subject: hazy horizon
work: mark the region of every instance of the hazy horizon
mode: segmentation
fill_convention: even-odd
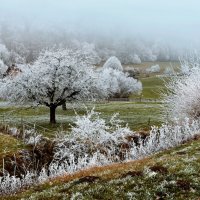
[[[1,23],[8,23],[15,26],[21,26],[28,24],[31,29],[64,29],[73,32],[77,32],[84,35],[90,34],[97,35],[109,36],[114,34],[117,37],[125,37],[129,38],[134,37],[142,37],[145,39],[160,39],[169,42],[174,42],[179,43],[186,42],[191,45],[199,42],[200,26],[200,13],[197,11],[200,6],[200,2],[194,0],[188,1],[178,0],[175,2],[171,0],[166,1],[166,0],[161,1],[157,0],[152,1],[138,0],[121,0],[117,1],[111,0],[107,1],[103,0],[91,1],[93,0],[66,0],[59,0],[55,1],[51,0],[45,0],[41,1],[37,0],[0,0],[1,5],[0,9]]]

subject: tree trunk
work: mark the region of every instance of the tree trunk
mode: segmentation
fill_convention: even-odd
[[[51,105],[50,108],[50,122],[51,124],[55,124],[56,122],[56,106],[55,105]]]
[[[66,106],[66,102],[62,104],[62,110],[66,111],[67,110]]]

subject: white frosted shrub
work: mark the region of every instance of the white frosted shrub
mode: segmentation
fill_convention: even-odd
[[[18,191],[24,187],[29,186],[36,183],[36,178],[35,174],[28,172],[26,172],[28,173],[21,178],[14,176],[10,176],[9,174],[5,175],[2,177],[0,177],[0,194],[7,194],[16,193],[14,192]]]
[[[100,83],[103,83],[104,90],[108,93],[110,97],[128,97],[131,93],[138,94],[142,91],[142,86],[141,82],[137,80],[132,77],[129,77],[129,74],[124,72],[120,70],[115,69],[111,67],[104,67],[100,70],[98,79]]]
[[[115,70],[123,71],[123,68],[120,61],[117,57],[113,56],[111,57],[107,60],[103,66],[103,68],[111,68]]]
[[[120,145],[124,143],[128,143],[127,137],[134,134],[126,125],[125,127],[121,126],[121,121],[117,117],[117,115],[113,115],[108,123],[103,119],[100,118],[100,114],[93,110],[86,115],[81,117],[79,116],[76,117],[75,126],[73,126],[70,134],[68,134],[63,138],[59,142],[56,147],[55,160],[70,159],[70,154],[77,158],[79,157],[83,157],[86,155],[92,156],[96,153],[102,154],[104,156],[111,156],[110,159],[118,159],[119,154],[118,156],[117,152],[120,153]]]
[[[166,105],[166,110],[165,110],[169,118],[176,118],[183,119],[186,117],[193,119],[198,119],[200,116],[200,92],[199,94],[200,88],[200,69],[196,68],[198,69],[193,69],[188,75],[176,77],[166,84],[167,90],[168,88],[168,93],[164,95],[164,101],[167,106]]]
[[[8,66],[9,63],[10,53],[6,47],[5,45],[0,43],[0,60],[1,60],[5,63],[3,64],[7,64]]]
[[[160,67],[157,63],[156,65],[154,65],[146,69],[146,72],[151,73],[156,73],[160,72]]]
[[[145,140],[140,140],[140,144],[136,146],[133,146],[130,152],[130,159],[136,159],[141,158],[145,156],[150,155],[156,152],[157,152],[174,147],[188,140],[193,138],[197,135],[199,134],[200,126],[200,122],[198,121],[192,121],[192,122],[187,118],[186,118],[182,121],[182,125],[180,125],[180,121],[179,120],[175,121],[173,125],[165,124],[163,124],[160,128],[153,126],[148,137],[145,138]]]
[[[132,63],[139,64],[141,63],[141,61],[140,57],[136,54],[135,53],[132,57]]]
[[[8,67],[4,64],[3,60],[0,59],[0,77],[2,78],[6,72],[6,71]]]
[[[193,53],[189,55],[185,55],[182,59],[181,57],[180,62],[181,64],[180,71],[182,74],[183,75],[191,74],[189,73],[196,69],[200,69],[200,55],[196,53]]]
[[[163,124],[160,128],[153,126],[148,136],[144,139],[138,137],[137,143],[129,140],[127,141],[128,136],[138,136],[135,132],[131,132],[128,127],[120,127],[119,122],[115,122],[115,126],[111,125],[109,126],[105,124],[104,120],[100,119],[98,114],[92,111],[90,114],[78,119],[71,136],[60,139],[55,152],[54,160],[50,166],[50,175],[55,176],[73,172],[91,166],[98,166],[121,161],[127,161],[139,159],[157,152],[174,147],[188,140],[193,138],[199,133],[200,127],[199,121],[190,121],[187,117],[183,122],[181,126],[179,120],[175,121],[173,125]],[[129,148],[123,149],[119,148],[121,144],[127,144]],[[97,114],[97,118],[92,120],[90,117]],[[120,149],[124,156],[120,158]],[[91,131],[87,131],[90,127]],[[114,116],[114,121],[117,119]],[[92,153],[89,151],[92,150]]]

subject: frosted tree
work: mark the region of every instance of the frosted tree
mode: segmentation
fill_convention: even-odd
[[[9,60],[9,52],[5,45],[4,44],[0,44],[0,59],[4,61],[5,62]]]
[[[4,44],[0,44],[0,59],[4,64],[7,68],[8,67],[12,65],[25,63],[24,59],[17,53],[13,50],[9,51],[5,45]],[[18,47],[19,49],[19,46]]]
[[[115,57],[112,57],[108,59],[100,71],[99,76],[99,80],[102,80],[99,82],[103,83],[103,86],[106,91],[108,91],[110,97],[114,96],[117,97],[126,97],[130,95],[128,94],[135,93],[139,94],[140,93],[142,89],[142,85],[141,82],[131,77],[129,77],[129,74],[123,72],[123,68],[120,61]]]
[[[8,67],[4,64],[4,63],[0,58],[0,78],[3,78],[6,72]]]
[[[103,66],[104,69],[108,68],[106,69],[112,69],[120,71],[123,71],[123,68],[120,61],[117,57],[113,56],[111,57],[107,60]]]
[[[97,79],[96,75],[87,58],[79,50],[73,51],[69,49],[60,49],[58,50],[49,50],[42,53],[34,64],[28,67],[24,68],[22,73],[12,79],[8,77],[4,79],[1,88],[1,96],[5,99],[9,100],[10,102],[21,103],[21,104],[30,103],[38,105],[44,105],[50,108],[50,123],[56,123],[56,108],[61,105],[66,101],[77,101],[87,99],[92,99],[98,96],[99,97],[106,95],[106,91],[100,88],[101,84],[97,84]]]
[[[9,52],[6,47],[5,45],[1,44],[0,45],[0,78],[3,78],[5,73],[6,73],[6,71],[8,67],[7,64],[8,66],[9,60],[9,56],[10,56]]]
[[[180,70],[182,74],[182,75],[186,75],[190,73],[192,71],[197,68],[200,68],[200,55],[196,52],[194,52],[194,53],[186,55],[184,55],[184,56],[180,58],[180,61],[181,65]]]
[[[101,60],[96,50],[95,44],[86,42],[81,42],[77,40],[73,40],[71,45],[70,46],[71,49],[82,51],[82,55],[87,58],[88,62],[90,62],[90,63],[95,65],[96,64],[100,64]]]
[[[156,73],[160,72],[161,69],[159,65],[157,64],[155,65],[154,65],[146,69],[146,72],[151,73]]]
[[[141,62],[141,61],[140,57],[136,54],[135,53],[132,57],[132,62],[130,63],[140,64]]]

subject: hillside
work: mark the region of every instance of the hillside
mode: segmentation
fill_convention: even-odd
[[[16,195],[5,197],[1,197],[0,199],[8,200],[21,199],[41,199],[39,200],[48,199],[56,200],[59,199],[106,199],[104,200],[113,199],[135,199],[140,200],[149,199],[179,199],[196,200],[200,198],[200,138],[189,142],[180,146],[154,155],[155,156],[148,157],[138,161],[132,161],[127,163],[115,164],[107,166],[95,167],[52,180],[44,184],[32,187]]]

